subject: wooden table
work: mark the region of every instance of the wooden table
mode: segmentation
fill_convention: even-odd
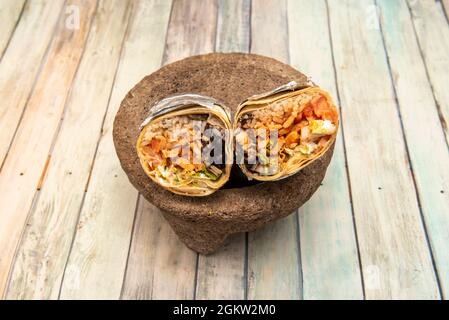
[[[449,31],[447,18],[449,1],[421,0],[231,0],[148,0],[144,1],[106,0],[0,0],[0,296],[9,299],[25,298],[58,299],[104,298],[111,299],[191,299],[222,298],[242,299],[411,298],[440,299],[449,297]],[[289,217],[256,232],[234,236],[223,250],[211,256],[198,255],[181,244],[155,207],[139,196],[119,166],[111,138],[112,123],[120,102],[128,90],[143,77],[165,64],[188,56],[212,51],[257,53],[277,58],[308,74],[339,101],[342,122],[334,157],[323,185],[308,203]]]

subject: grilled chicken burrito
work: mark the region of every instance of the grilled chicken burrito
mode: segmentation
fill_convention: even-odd
[[[231,127],[229,110],[217,101],[211,98],[193,94],[183,94],[164,99],[153,107],[149,116],[142,125],[136,147],[140,162],[146,174],[155,182],[161,186],[175,193],[188,196],[205,196],[214,192],[224,185],[229,178],[232,162],[232,140],[229,133]]]
[[[321,156],[330,148],[336,137],[339,120],[336,107],[328,93],[315,86],[299,87],[295,82],[291,82],[286,85],[267,93],[251,97],[239,106],[234,121],[236,148],[236,154],[241,156],[237,161],[242,170],[248,178],[263,181],[279,180],[294,174]]]

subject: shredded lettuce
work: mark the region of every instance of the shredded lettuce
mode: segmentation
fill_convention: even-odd
[[[202,179],[208,179],[214,181],[216,181],[219,177],[214,174],[208,170],[207,169],[203,169],[203,170],[197,172],[193,174],[193,178],[194,177]]]
[[[269,160],[265,154],[261,153],[259,153],[258,156],[260,163],[264,165],[269,164],[270,161]]]

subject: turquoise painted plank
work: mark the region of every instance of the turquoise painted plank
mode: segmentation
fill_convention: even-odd
[[[60,299],[116,299],[120,298],[132,233],[133,222],[136,208],[137,192],[129,182],[116,157],[112,137],[113,121],[121,101],[128,91],[147,74],[157,69],[160,65],[164,48],[165,32],[170,12],[171,3],[164,0],[141,1],[131,1],[125,15],[119,19],[115,19],[126,31],[120,58],[108,105],[88,186],[82,206],[72,247],[65,271],[60,295]],[[126,4],[123,0],[117,2],[116,7]],[[115,8],[111,14],[116,15]],[[108,4],[111,0],[105,0]]]
[[[1,58],[11,38],[22,12],[26,0],[13,0],[15,1],[7,0],[0,0],[0,20],[2,23],[2,31],[0,34],[0,58]]]
[[[381,21],[388,55],[393,75],[394,85],[396,90],[412,165],[422,210],[442,289],[445,299],[449,294],[449,251],[447,247],[449,240],[449,155],[437,108],[426,71],[413,30],[413,23],[406,3],[402,1],[379,0],[378,4],[381,10]]]
[[[353,222],[343,145],[342,129],[340,129],[335,147],[333,159],[329,167],[323,184],[314,195],[299,211],[300,236],[304,299],[363,299],[363,293],[355,233]],[[290,0],[288,6],[290,61],[292,66],[305,73],[324,89],[329,91],[338,104],[330,38],[328,27],[326,1]]]
[[[195,285],[198,254],[187,247],[178,238],[165,219],[163,219],[159,210],[150,204],[140,196],[137,212],[136,224],[131,245],[131,249],[122,296],[123,299],[140,299],[144,298],[159,299],[193,299],[195,295]],[[188,1],[176,0],[172,3],[171,15],[168,26],[165,50],[162,65],[171,62],[193,55],[214,51],[217,17],[217,6],[216,1],[212,0],[205,1],[201,0]]]
[[[250,233],[248,239],[248,299],[300,299],[302,294],[301,270],[299,252],[297,214],[291,214],[290,216],[268,225],[263,229]],[[286,1],[264,0],[252,1],[251,22],[251,52],[269,56],[288,63],[287,6]]]
[[[330,28],[342,110],[342,116],[355,220],[357,231],[364,281],[365,295],[367,299],[436,299],[440,297],[438,287],[417,198],[400,120],[379,24],[375,3],[371,0],[329,0]]]
[[[246,287],[245,274],[245,234],[241,233],[231,236],[226,245],[217,252],[209,256],[200,255],[198,262],[197,282],[196,291],[196,299],[244,299]],[[249,19],[250,11],[250,0],[218,0],[218,11],[217,36],[215,46],[217,52],[249,52],[250,21]]]
[[[427,69],[429,77],[440,112],[440,116],[448,145],[449,143],[449,94],[448,85],[449,63],[449,30],[448,19],[445,15],[444,9],[440,1],[428,0],[408,0],[408,5],[410,9],[418,41]],[[446,0],[446,9],[448,5]]]

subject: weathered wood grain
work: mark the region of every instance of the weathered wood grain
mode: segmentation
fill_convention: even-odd
[[[21,19],[12,37],[0,63],[0,101],[2,101],[0,108],[0,168],[1,168],[26,104],[31,92],[42,61],[53,34],[54,28],[59,16],[63,4],[63,0],[59,0],[51,2],[40,0],[27,2],[25,6]]]
[[[218,0],[218,7],[217,35],[215,48],[217,52],[249,52],[250,30],[250,20],[251,0]]]
[[[77,231],[65,273],[60,296],[63,299],[99,298],[116,299],[120,296],[129,248],[136,205],[137,193],[130,184],[116,157],[112,139],[112,126],[115,115],[122,99],[130,88],[146,74],[156,69],[160,64],[163,52],[166,26],[170,10],[170,2],[159,0],[157,1],[147,1],[131,2],[134,6],[132,17],[126,38],[108,107],[88,188],[81,212]],[[121,27],[127,25],[126,21],[118,21]],[[122,1],[115,6],[123,6]]]
[[[193,299],[196,255],[182,244],[175,233],[164,219],[159,209],[158,209],[141,197],[139,202],[132,245],[128,265],[127,274],[122,295],[122,299]]]
[[[292,216],[249,235],[248,298],[330,298],[357,299],[363,297],[349,195],[351,190],[367,298],[439,298],[434,268],[438,274],[444,299],[448,296],[449,256],[446,248],[449,238],[449,174],[448,133],[449,97],[447,89],[449,34],[444,10],[449,8],[448,1],[329,0],[330,26],[328,31],[325,1],[285,1],[253,0],[252,17],[250,0],[175,1],[164,55],[163,50],[172,2],[161,0],[118,2],[102,0],[96,16],[93,12],[96,2],[72,1],[81,4],[81,28],[71,35],[60,27],[68,15],[61,1],[0,1],[0,202],[0,297],[56,299],[61,288],[61,298],[99,298],[158,299],[165,298],[240,299],[245,297],[245,235],[237,235],[216,255],[199,257],[181,243],[156,208],[137,195],[116,160],[111,138],[112,122],[121,99],[133,85],[160,65],[193,54],[214,51],[247,51],[250,44],[253,52],[273,56],[312,76],[315,81],[337,98],[331,55],[333,45],[344,131],[340,131],[334,157],[323,185],[309,202],[299,210],[299,248],[296,217]],[[344,146],[347,150],[347,162],[351,188],[347,185]],[[435,266],[431,260],[422,220],[425,224]],[[376,2],[381,10],[381,27],[376,12]],[[88,37],[89,18],[93,23]],[[9,288],[4,292],[9,274]],[[250,41],[250,19],[253,37]]]
[[[0,18],[2,30],[0,34],[0,58],[1,58],[8,43],[11,38],[15,28],[20,18],[21,13],[25,3],[25,0],[18,0],[14,1],[8,0],[0,0]]]
[[[315,194],[299,211],[300,240],[303,277],[303,291],[304,299],[363,299],[363,293],[355,233],[353,222],[343,144],[342,130],[340,130],[334,151],[334,155],[323,184]],[[288,15],[290,58],[291,65],[309,76],[324,89],[329,91],[338,104],[330,38],[328,27],[326,1],[290,0],[288,4]]]
[[[155,215],[160,213],[154,206],[149,212],[145,209],[146,201],[141,198],[138,205],[137,220],[141,225],[136,227],[133,236],[122,299],[134,299],[148,297],[155,299],[193,299],[195,290],[195,276],[197,265],[197,254],[186,247],[173,233],[166,221],[158,217],[140,217],[144,215]],[[192,55],[213,51],[215,40],[216,13],[217,9],[215,1],[207,1],[196,0],[192,1],[174,1],[168,29],[164,59],[165,64]],[[148,233],[157,231],[157,239],[148,244]],[[143,246],[147,246],[146,250],[140,250]]]
[[[449,19],[449,0],[442,0],[443,10],[444,8],[445,13],[447,18]]]
[[[164,64],[185,58],[193,54],[214,52],[217,11],[217,4],[215,0],[206,0],[202,1],[196,0],[191,1],[183,0],[173,0],[173,10],[171,15],[164,57]]]
[[[0,262],[0,295],[5,290],[6,279],[22,232],[38,185],[41,178],[44,174],[49,152],[58,126],[83,49],[85,40],[89,31],[91,21],[97,2],[72,0],[67,5],[84,6],[85,10],[81,10],[79,29],[68,29],[65,24],[65,17],[60,18],[55,36],[51,44],[36,86],[33,91],[7,157],[2,168],[0,179],[0,252],[2,252],[2,258]]]
[[[439,123],[438,111],[426,73],[425,67],[413,32],[413,28],[406,2],[379,0],[378,3],[381,10],[381,21],[385,42],[397,95],[410,156],[428,235],[433,253],[443,293],[446,298],[449,294],[449,252],[446,247],[449,242],[449,191],[449,155],[443,131]]]
[[[439,2],[431,0],[409,1],[408,2],[412,17],[421,52],[427,68],[427,71],[440,112],[440,117],[446,137],[446,141],[449,145],[449,94],[448,85],[449,63],[449,34],[448,21]]]
[[[125,30],[128,11],[125,2],[103,0],[99,4],[86,45],[85,51],[72,87],[61,127],[53,149],[45,181],[37,202],[30,214],[27,227],[22,238],[22,243],[18,251],[7,297],[13,299],[19,298],[32,299],[57,299],[71,244],[90,171],[112,87],[116,68],[119,60]]]
[[[199,255],[196,294],[196,299],[224,299],[241,300],[245,298],[246,287],[245,266],[245,233],[241,233],[230,236],[225,245],[217,252],[210,256]]]
[[[330,25],[342,112],[353,202],[364,279],[366,299],[382,298],[386,299],[413,298],[433,299],[440,297],[417,201],[415,188],[402,132],[378,20],[375,4],[371,1],[333,1],[329,1]]]
[[[248,239],[248,299],[297,299],[302,296],[301,269],[299,253],[297,214],[295,213],[260,230],[250,233]],[[252,1],[251,30],[251,52],[266,55],[287,63],[289,62],[288,49],[287,7],[285,1],[263,0]]]
[[[216,253],[208,256],[200,255],[198,263],[196,295],[196,299],[244,299],[246,290],[245,265],[246,238],[244,232],[231,237],[226,245]],[[218,4],[218,13],[217,36],[215,47],[218,52],[249,52],[250,24],[250,0],[220,0]]]

